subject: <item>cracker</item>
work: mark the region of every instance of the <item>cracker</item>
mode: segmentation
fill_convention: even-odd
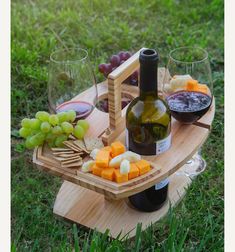
[[[71,149],[67,148],[52,148],[50,149],[54,152],[58,152],[71,151]]]
[[[77,153],[72,150],[71,151],[65,152],[52,152],[54,153],[52,154],[57,156],[58,155],[69,154],[73,155]]]
[[[82,150],[79,148],[71,142],[70,141],[66,141],[63,143],[71,149],[77,152],[80,152]]]
[[[77,140],[77,138],[70,134],[68,138],[72,140]]]
[[[101,139],[100,138],[84,137],[85,146],[88,151],[91,151],[96,148],[99,149],[104,147],[104,145]]]
[[[83,151],[87,153],[88,154],[89,153],[87,149],[86,148],[84,141],[80,140],[76,140],[75,142],[74,140],[74,144]]]

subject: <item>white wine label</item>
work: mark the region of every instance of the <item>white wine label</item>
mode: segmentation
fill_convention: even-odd
[[[171,132],[168,136],[168,137],[165,138],[156,142],[156,155],[160,154],[164,152],[170,148],[171,144]]]
[[[157,184],[155,184],[155,190],[159,190],[166,186],[169,182],[169,179],[167,178],[163,180]]]
[[[126,127],[125,134],[126,148],[129,149],[129,133],[127,128]]]

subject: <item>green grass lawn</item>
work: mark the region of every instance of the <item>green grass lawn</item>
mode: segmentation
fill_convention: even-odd
[[[12,251],[73,251],[79,251],[78,246],[83,251],[193,251],[214,252],[223,251],[224,241],[224,145],[223,141],[224,133],[224,81],[223,0],[163,0],[109,1],[96,0],[92,1],[70,0],[63,1],[47,0],[13,0],[11,4],[11,49],[12,87],[11,91],[12,147],[11,194],[12,224]],[[76,227],[53,216],[52,210],[55,196],[61,184],[61,180],[39,171],[32,166],[32,152],[24,149],[23,142],[18,136],[17,131],[20,126],[21,119],[25,117],[33,117],[38,110],[48,110],[47,103],[47,76],[49,55],[56,48],[61,47],[61,43],[56,39],[56,33],[66,45],[75,45],[88,49],[98,77],[97,65],[106,60],[110,55],[122,50],[128,50],[135,51],[144,46],[156,48],[161,56],[161,66],[165,65],[168,52],[176,47],[188,45],[197,45],[208,50],[212,67],[216,102],[216,114],[211,135],[202,149],[202,153],[208,164],[207,170],[193,182],[185,197],[178,207],[169,212],[168,216],[142,233],[137,233],[136,239],[129,241],[112,240],[105,235],[81,228],[77,232]]]

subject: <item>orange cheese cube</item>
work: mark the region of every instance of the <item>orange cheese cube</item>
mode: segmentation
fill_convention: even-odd
[[[114,170],[116,169],[112,168],[106,168],[108,169],[103,169],[101,173],[101,177],[105,179],[113,181],[114,179]]]
[[[187,91],[196,91],[198,87],[198,81],[196,80],[191,79],[187,81],[186,86]]]
[[[128,174],[128,178],[129,180],[139,176],[139,169],[136,165],[135,163],[131,163],[130,166],[130,170]]]
[[[103,169],[99,167],[95,164],[92,166],[92,172],[93,174],[101,177],[101,173]]]
[[[115,169],[114,172],[114,180],[118,183],[127,182],[128,180],[128,173],[124,174],[121,174],[119,169]]]
[[[197,91],[207,94],[209,93],[209,91],[207,85],[203,84],[198,84],[198,88]]]
[[[109,151],[104,150],[100,150],[97,154],[96,156],[96,160],[95,161],[97,166],[103,168],[108,168],[109,165],[110,155]]]
[[[111,153],[112,150],[111,146],[106,146],[100,149],[101,150],[107,151]]]
[[[150,167],[150,163],[148,161],[141,159],[141,160],[135,163],[135,164],[139,169],[139,175],[142,175],[148,172],[148,170],[149,172],[151,168]]]
[[[111,146],[106,146],[100,149],[101,150],[108,151],[110,155],[110,159],[112,159],[112,150]]]
[[[117,142],[113,142],[111,145],[112,151],[112,157],[118,156],[119,155],[125,152],[126,151],[125,146],[119,141],[115,141]]]

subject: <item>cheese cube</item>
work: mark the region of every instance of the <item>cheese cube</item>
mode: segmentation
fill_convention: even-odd
[[[93,171],[92,170],[92,166],[93,166],[95,162],[93,160],[89,160],[89,161],[83,163],[81,170],[86,173],[89,172]]]
[[[110,156],[110,159],[112,159],[112,150],[111,146],[106,146],[100,149],[101,150],[108,151]]]
[[[125,146],[119,141],[115,141],[117,142],[113,142],[111,145],[112,151],[112,157],[118,156],[119,155],[125,152]]]
[[[103,169],[101,173],[101,177],[105,179],[113,181],[114,179],[114,173],[115,169],[113,168],[106,168],[108,169]]]
[[[96,156],[96,160],[95,161],[97,166],[103,168],[108,168],[109,165],[110,155],[109,151],[104,150],[100,150],[97,154]]]
[[[188,80],[187,82],[187,86],[186,87],[187,91],[197,91],[198,85],[198,81],[196,80],[191,79],[193,80]]]
[[[123,174],[128,174],[128,173],[130,170],[130,162],[127,160],[125,159],[121,162],[120,167],[120,173]]]
[[[209,91],[207,85],[203,84],[198,84],[198,88],[197,91],[207,94],[209,93]]]
[[[128,178],[129,180],[139,176],[139,169],[136,165],[135,163],[131,163],[130,166],[130,170],[128,174]]]
[[[189,75],[175,75],[170,81],[170,83],[169,83],[172,90],[173,91],[175,91],[185,89],[185,88],[187,81],[192,79],[193,78]]]
[[[126,174],[121,174],[119,169],[115,169],[114,172],[114,180],[118,183],[127,182],[128,180],[128,176],[127,172]]]
[[[148,172],[148,170],[149,172],[151,168],[150,167],[150,163],[148,161],[141,159],[141,160],[135,163],[135,165],[139,168],[139,172],[141,176],[142,175]]]
[[[99,167],[95,164],[92,166],[92,172],[93,174],[101,177],[101,173],[103,169]]]

